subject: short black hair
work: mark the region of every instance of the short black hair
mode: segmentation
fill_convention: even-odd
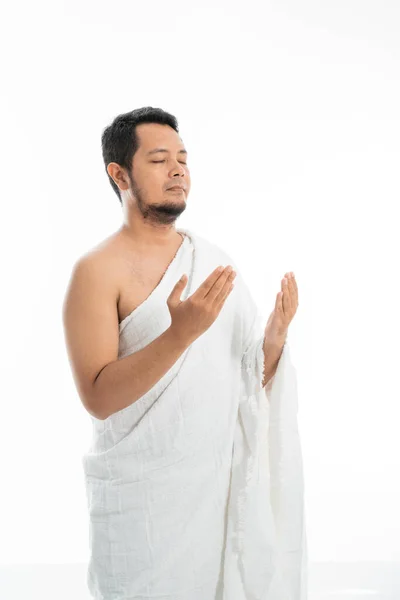
[[[107,175],[111,185],[118,197],[122,206],[122,200],[119,188],[107,171],[107,165],[111,162],[115,162],[130,172],[134,155],[138,149],[139,145],[139,141],[136,132],[136,126],[142,123],[156,123],[168,125],[179,133],[177,118],[171,114],[160,108],[156,108],[149,106],[132,110],[132,111],[121,114],[114,118],[111,124],[103,130],[101,139],[102,149],[102,153]]]

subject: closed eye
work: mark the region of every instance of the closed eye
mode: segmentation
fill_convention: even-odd
[[[152,161],[150,162],[157,163],[162,163],[166,161],[164,160],[160,160],[162,161]],[[186,164],[184,165],[188,164],[185,162],[181,162],[180,160],[181,164]]]

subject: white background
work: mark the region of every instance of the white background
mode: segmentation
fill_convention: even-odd
[[[88,527],[81,458],[91,442],[91,422],[75,390],[64,344],[61,308],[72,265],[78,257],[117,229],[123,220],[120,204],[107,179],[101,153],[101,132],[116,115],[142,106],[160,107],[176,116],[189,159],[192,183],[186,210],[176,223],[218,244],[235,259],[266,321],[286,270],[295,272],[299,290],[299,307],[289,332],[299,385],[299,420],[304,464],[309,552],[310,561],[400,561],[399,322],[399,206],[400,6],[396,1],[216,2],[211,3],[100,1],[44,2],[7,4],[0,27],[2,65],[1,130],[1,414],[0,564],[85,562],[89,557]]]

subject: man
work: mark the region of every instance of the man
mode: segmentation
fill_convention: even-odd
[[[185,209],[191,183],[186,151],[174,116],[160,109],[146,107],[118,116],[103,132],[102,147],[107,176],[122,206],[124,218],[120,229],[77,261],[73,269],[62,310],[68,356],[78,393],[93,422],[93,444],[83,459],[90,521],[91,555],[87,582],[95,600],[167,599],[172,600],[306,600],[306,547],[301,454],[296,420],[297,398],[295,372],[288,355],[287,332],[298,305],[298,289],[292,273],[287,273],[264,331],[260,332],[258,310],[234,262],[222,249],[190,231],[175,228],[175,220]]]

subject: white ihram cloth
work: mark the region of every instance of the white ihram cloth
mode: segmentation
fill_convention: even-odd
[[[216,245],[185,229],[176,229],[184,235],[183,242],[160,282],[147,299],[120,323],[119,359],[145,347],[169,327],[171,319],[166,300],[183,273],[188,274],[188,283],[181,297],[182,301],[193,293],[218,265],[232,264],[237,272],[234,287],[213,324],[188,347],[164,376],[146,393],[132,404],[102,420],[93,418],[93,441],[83,460],[89,516],[90,559],[86,582],[95,600],[307,600],[307,555],[302,458],[297,421],[298,404],[296,374],[286,341],[274,378],[262,389],[264,361],[263,346],[264,328],[255,304],[233,259]]]

